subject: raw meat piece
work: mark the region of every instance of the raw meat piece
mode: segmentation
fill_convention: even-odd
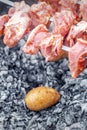
[[[63,41],[63,37],[60,35],[53,34],[55,35],[51,34],[47,37],[43,39],[45,40],[41,41],[40,48],[41,53],[46,59],[46,61],[54,61],[58,60],[64,56],[65,52],[61,49],[62,47]]]
[[[87,22],[85,21],[81,21],[75,25],[72,25],[72,26],[67,37],[67,41],[69,42],[70,46],[73,46],[75,43],[77,39],[77,38],[81,38],[85,40],[87,40]]]
[[[49,5],[45,2],[38,2],[38,4],[33,4],[31,7],[26,4],[25,3],[23,0],[22,2],[18,3],[20,2],[15,3],[15,11],[12,7],[9,11],[9,16],[11,17],[8,22],[5,26],[4,34],[5,34],[4,38],[4,42],[7,46],[12,47],[16,45],[19,40],[20,42],[21,37],[22,39],[24,35],[29,31],[35,27],[40,24],[49,25],[49,21],[50,17],[52,14],[52,9],[50,5]]]
[[[46,59],[48,61],[54,61],[60,59],[63,55],[64,57],[65,52],[61,50],[63,42],[65,36],[68,32],[72,24],[74,23],[75,17],[71,11],[67,11],[65,10],[60,13],[56,13],[54,17],[53,16],[54,20],[52,23],[55,22],[55,26],[53,26],[53,30],[50,32],[49,33],[47,29],[44,30],[46,30],[45,33],[42,29],[42,31],[40,31],[43,26],[43,25],[38,26],[33,30],[29,36],[28,40],[23,49],[24,52],[30,54],[36,54],[38,52],[39,48],[42,54]]]
[[[48,30],[45,25],[41,24],[39,25],[34,29],[32,30],[30,34],[26,43],[23,48],[23,51],[28,54],[35,54],[39,51],[40,47],[41,41],[43,41],[44,38],[47,37],[48,33]]]
[[[78,0],[60,0],[59,3],[61,5],[61,9],[64,9],[71,10],[77,17],[79,13],[79,7]]]
[[[45,2],[51,6],[53,14],[56,12],[59,12],[60,10],[59,0],[40,0],[38,1]]]
[[[42,24],[47,25],[49,22],[49,20],[52,14],[52,9],[50,5],[45,2],[38,2],[38,4],[33,4],[31,7],[31,11],[29,13],[32,20],[32,24],[34,28],[35,27],[40,24]]]
[[[68,32],[70,28],[74,23],[76,18],[75,15],[71,12],[73,11],[63,10],[60,12],[55,13],[55,14],[51,19],[52,23],[51,21],[51,27],[53,28],[52,31],[53,34],[62,34],[60,35],[65,36]]]
[[[4,33],[5,34],[4,37],[4,42],[7,46],[12,47],[16,45],[18,41],[20,41],[23,37],[26,33],[27,34],[30,29],[31,24],[31,20],[28,15],[27,13],[20,11],[19,12],[15,12],[15,14],[10,18],[8,22],[5,26]]]
[[[11,18],[13,16],[16,11],[23,11],[24,9],[24,12],[28,12],[30,10],[30,6],[25,3],[25,1],[20,1],[22,2],[14,2],[14,7],[11,7],[8,12],[8,14]]]
[[[78,39],[76,43],[73,47],[71,47],[69,54],[69,67],[72,74],[72,77],[75,78],[86,68],[87,64],[87,58],[86,60],[87,56],[87,41],[82,39]]]
[[[81,0],[80,12],[80,16],[81,15],[83,20],[87,21],[87,0]]]
[[[48,30],[45,25],[41,24],[39,25],[34,29],[32,30],[30,34],[26,43],[23,48],[23,51],[28,54],[36,54],[40,49],[41,54],[46,58],[46,61],[54,61],[59,59],[65,55],[66,56],[65,54],[67,53],[60,48],[62,48],[63,40],[64,37],[58,34],[58,35],[50,33],[49,31],[48,33]]]

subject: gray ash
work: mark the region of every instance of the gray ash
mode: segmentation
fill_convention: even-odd
[[[36,55],[30,56],[32,55],[26,55],[22,52],[21,47],[25,42],[25,38],[19,42],[17,46],[11,49],[10,49],[3,44],[2,39],[0,39],[0,46],[1,44],[0,51],[0,130],[87,130],[87,69],[85,69],[83,73],[80,74],[78,78],[74,79],[71,78],[71,74],[68,67],[68,60],[66,59],[62,59],[56,62],[46,62],[44,58],[39,53]],[[53,87],[54,88],[60,92],[61,96],[59,103],[47,109],[37,112],[30,111],[25,105],[24,100],[26,93],[30,90],[35,87],[40,86],[40,85]]]

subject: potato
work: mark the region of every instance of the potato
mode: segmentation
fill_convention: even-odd
[[[26,95],[24,100],[27,107],[31,110],[35,111],[39,111],[43,109],[47,108],[55,104],[59,101],[60,97],[60,95],[55,89],[48,87],[41,86],[36,88],[35,88],[28,92]]]

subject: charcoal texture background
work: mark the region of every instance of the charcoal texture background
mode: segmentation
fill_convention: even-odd
[[[56,62],[46,62],[44,58],[39,53],[36,55],[30,56],[32,55],[27,55],[23,53],[21,48],[25,43],[27,36],[19,42],[18,45],[11,49],[5,46],[1,38],[0,41],[0,130],[87,130],[87,69],[83,70],[85,71],[79,75],[78,78],[74,79],[71,78],[71,74],[68,65],[68,60],[66,59],[62,59]],[[53,87],[55,89],[59,91],[61,95],[61,98],[59,102],[55,105],[47,109],[37,112],[31,111],[25,106],[24,99],[25,96],[28,91],[40,85]],[[3,14],[8,10],[9,6],[4,5],[0,3],[1,8],[0,9],[1,14]]]

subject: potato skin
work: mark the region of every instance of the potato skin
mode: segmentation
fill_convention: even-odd
[[[35,111],[39,111],[43,109],[47,108],[55,104],[59,101],[60,97],[60,95],[55,89],[48,87],[41,86],[36,88],[35,88],[28,92],[26,95],[24,100],[27,107],[31,110]]]

